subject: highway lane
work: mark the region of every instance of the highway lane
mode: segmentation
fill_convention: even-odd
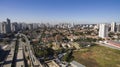
[[[41,63],[39,62],[33,53],[31,49],[30,42],[26,36],[27,35],[21,34],[19,35],[22,36],[25,38],[26,42],[28,48],[27,49],[30,59],[32,63],[33,67],[35,66],[40,67],[42,67]]]
[[[18,47],[19,45],[17,56],[16,63],[16,67],[25,67],[23,54],[23,46],[20,39],[19,38],[19,43]]]
[[[120,50],[120,47],[117,47],[110,45],[103,43],[96,42],[96,44],[98,44],[102,46],[108,47],[114,49]]]

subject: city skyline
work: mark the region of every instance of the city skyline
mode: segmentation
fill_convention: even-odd
[[[119,6],[120,6],[119,2],[120,2],[119,0],[38,0],[28,0],[30,1],[24,0],[10,0],[12,1],[6,0],[1,0],[0,5],[0,11],[1,9],[0,16],[0,22],[6,19],[7,17],[14,21],[21,22],[44,22],[59,22],[72,22],[81,24],[84,23],[88,24],[95,23],[105,23],[103,22],[111,23],[113,21],[119,22],[120,16],[120,11]]]

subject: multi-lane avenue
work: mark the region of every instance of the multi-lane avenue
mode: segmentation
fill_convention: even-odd
[[[33,53],[32,48],[31,50],[30,42],[27,37],[26,35],[22,34],[19,35],[21,36],[25,39],[27,48],[26,49],[28,52],[28,56],[30,57],[30,61],[33,67],[37,67],[35,66],[39,67],[42,67],[41,63],[40,63]]]

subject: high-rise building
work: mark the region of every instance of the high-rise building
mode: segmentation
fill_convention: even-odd
[[[106,24],[100,24],[99,27],[99,37],[103,38],[108,37],[108,25]]]
[[[2,23],[0,21],[0,33],[2,33]]]
[[[33,24],[29,24],[27,25],[29,30],[33,29]]]
[[[118,24],[117,27],[117,32],[120,32],[120,24]]]
[[[6,27],[6,32],[9,33],[11,32],[11,24],[10,19],[7,18],[7,24],[6,22],[7,27],[6,25],[7,29]]]
[[[19,23],[18,26],[19,30],[26,30],[27,26],[27,24],[23,22],[24,23]]]
[[[33,29],[37,29],[38,28],[38,24],[34,23],[33,24]]]
[[[16,32],[20,29],[18,29],[18,25],[17,22],[13,22],[15,23],[11,23],[11,30],[12,32]]]
[[[7,27],[6,22],[2,22],[1,25],[1,33],[5,33],[3,34],[7,33],[6,29]]]
[[[112,22],[114,23],[111,23],[111,32],[116,32],[116,22]]]

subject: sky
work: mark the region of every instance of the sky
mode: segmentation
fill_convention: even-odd
[[[114,21],[119,22],[120,20],[120,0],[0,0],[0,22],[6,20],[6,18],[10,18],[12,20],[10,21],[25,22],[43,22],[58,23],[62,22],[79,23],[99,23],[108,22],[110,23]]]

